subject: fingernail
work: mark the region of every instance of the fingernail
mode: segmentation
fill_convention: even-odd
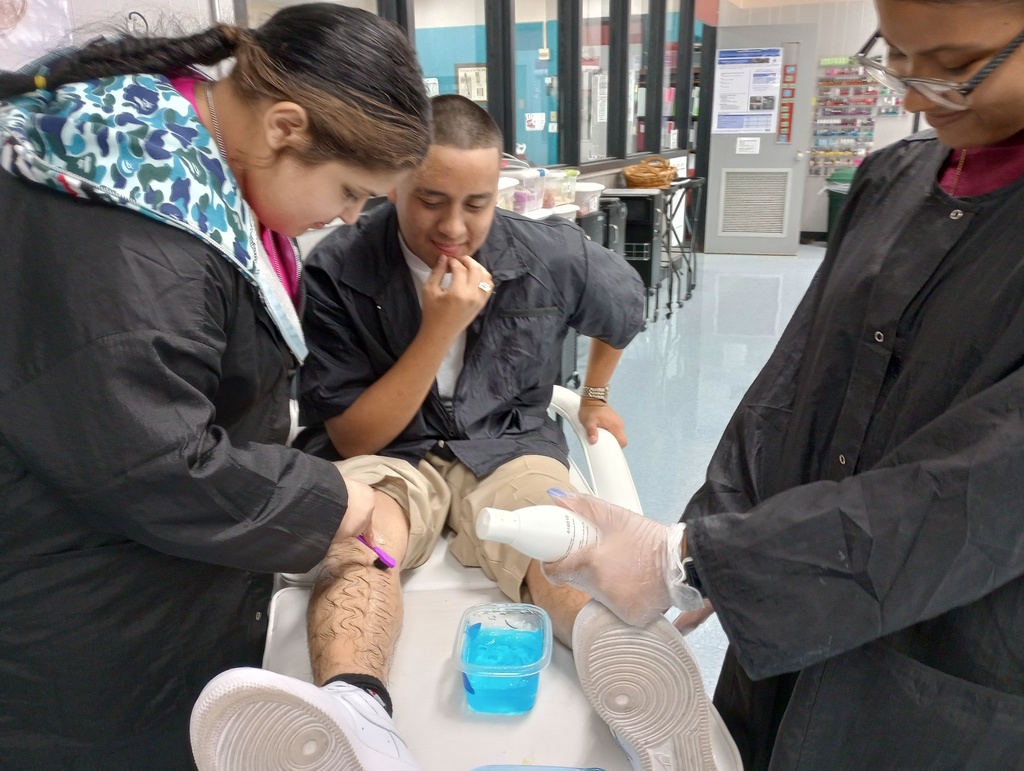
[[[547,493],[552,497],[565,499],[569,497],[566,492],[558,488],[552,488],[547,490]]]

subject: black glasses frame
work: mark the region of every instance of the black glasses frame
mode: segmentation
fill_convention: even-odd
[[[958,92],[966,100],[970,95],[986,78],[1024,43],[1024,30],[1020,33],[993,57],[982,69],[966,82],[960,83],[924,78],[905,78],[900,76],[888,67],[870,59],[867,55],[878,39],[882,37],[880,30],[876,31],[852,58],[859,63],[863,64],[867,62],[872,66],[880,68],[904,84],[906,88],[912,87],[915,82],[945,87],[949,90]]]

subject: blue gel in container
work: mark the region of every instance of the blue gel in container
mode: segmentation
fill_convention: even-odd
[[[509,629],[485,629],[476,634],[464,649],[464,660],[482,672],[491,667],[495,668],[495,674],[464,674],[464,685],[468,683],[467,702],[470,708],[480,712],[508,714],[521,714],[530,710],[535,703],[540,673],[519,676],[503,673],[505,669],[520,667],[529,668],[543,657],[544,637],[541,631],[520,631]]]
[[[550,662],[552,642],[550,620],[542,609],[528,604],[485,604],[471,607],[464,613],[453,653],[453,661],[461,673],[468,706],[474,711],[493,714],[523,714],[533,708],[537,695],[540,671]]]

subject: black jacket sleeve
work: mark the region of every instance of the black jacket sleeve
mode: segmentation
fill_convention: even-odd
[[[578,301],[570,316],[569,324],[582,335],[599,339],[615,348],[624,349],[644,326],[644,288],[638,273],[621,256],[587,239],[581,230],[566,228],[569,244],[562,254],[580,256],[576,261],[577,281],[582,288]],[[557,261],[560,254],[546,255],[549,260]]]
[[[740,512],[749,510],[764,498],[772,468],[772,459],[779,457],[790,420],[803,351],[817,299],[817,289],[820,279],[819,271],[793,315],[772,355],[744,396],[731,419],[709,464],[705,483],[692,497],[681,520],[686,521],[722,512]]]
[[[712,461],[708,481],[685,512],[689,546],[713,604],[745,670],[754,679],[796,671],[980,599],[1024,574],[1024,533],[1018,508],[1024,492],[1024,368],[1017,368],[946,410],[917,430],[871,468],[838,481],[815,481],[768,496],[773,462],[778,462],[814,305],[837,250],[831,248],[815,282],[766,367],[744,399]],[[1024,312],[1009,327],[1024,323]]]
[[[1018,507],[1024,491],[1024,368],[934,420],[890,454],[882,465],[839,482],[821,481],[796,487],[769,498],[749,511],[689,518],[688,541],[708,591],[745,670],[754,678],[795,671],[969,603],[1024,574],[1024,532]]]
[[[235,441],[219,423],[213,400],[234,386],[221,378],[224,358],[240,314],[256,312],[250,287],[231,265],[192,236],[119,208],[84,204],[22,184],[24,193],[0,198],[23,209],[25,227],[9,233],[8,274],[20,276],[19,287],[0,290],[0,438],[24,469],[99,531],[118,534],[174,556],[262,572],[307,570],[323,556],[344,514],[347,496],[343,480],[333,465],[280,445]],[[247,369],[257,392],[270,389],[265,364],[253,356]],[[61,224],[56,233],[43,227],[45,219]],[[243,362],[251,351],[232,351]]]

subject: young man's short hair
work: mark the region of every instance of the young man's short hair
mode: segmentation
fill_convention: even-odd
[[[467,98],[456,94],[438,95],[431,100],[432,114],[432,144],[467,150],[474,150],[494,147],[502,152],[504,148],[502,132],[493,119],[485,110]]]

